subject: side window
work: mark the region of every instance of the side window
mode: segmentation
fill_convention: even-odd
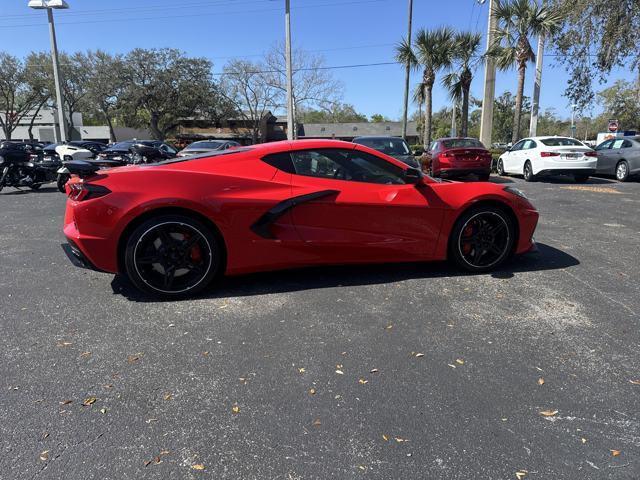
[[[363,152],[355,150],[329,149],[305,150],[292,152],[291,157],[296,174],[315,177],[358,182],[381,184],[404,184],[404,170],[376,156]]]
[[[606,150],[610,148],[613,143],[613,140],[607,140],[596,147],[597,152],[598,151],[602,150]]]
[[[521,141],[517,143],[511,148],[511,151],[517,151],[522,149],[524,144],[524,141]]]
[[[624,141],[621,148],[630,148],[632,147],[632,143],[628,140],[624,140]]]
[[[438,146],[438,142],[436,141],[435,141],[431,144],[430,149],[430,151],[436,151]]]
[[[296,173],[293,164],[290,153],[282,152],[284,153],[276,153],[267,155],[261,159],[262,161],[278,169],[288,173]]]
[[[623,139],[619,139],[614,141],[612,146],[611,149],[618,149],[622,148],[624,141]]]

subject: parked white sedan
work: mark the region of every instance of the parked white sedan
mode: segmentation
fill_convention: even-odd
[[[520,141],[500,156],[497,165],[497,171],[499,175],[512,174],[522,174],[527,182],[534,181],[537,177],[547,175],[568,175],[573,177],[576,182],[585,182],[590,176],[596,172],[597,162],[597,153],[577,140],[571,138],[553,136],[555,137],[538,137],[526,138]]]

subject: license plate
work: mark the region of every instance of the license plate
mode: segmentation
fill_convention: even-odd
[[[582,156],[582,154],[576,153],[568,153],[563,155],[565,156],[563,157],[573,159],[578,158]]]

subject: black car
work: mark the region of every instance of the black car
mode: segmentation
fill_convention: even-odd
[[[177,155],[177,151],[172,147],[160,141],[152,140],[131,140],[116,143],[110,146],[98,154],[98,159],[105,160],[111,160],[125,163],[144,163],[147,161],[155,161],[155,160],[172,158]]]
[[[407,143],[403,138],[388,136],[365,136],[355,138],[352,143],[363,145],[395,158],[414,168],[422,169],[420,163],[413,155]]]

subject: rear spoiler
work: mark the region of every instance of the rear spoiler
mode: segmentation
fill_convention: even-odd
[[[66,163],[65,166],[69,171],[69,173],[77,175],[81,178],[89,177],[94,175],[102,168],[106,168],[122,166],[122,162],[113,160],[74,160]]]

